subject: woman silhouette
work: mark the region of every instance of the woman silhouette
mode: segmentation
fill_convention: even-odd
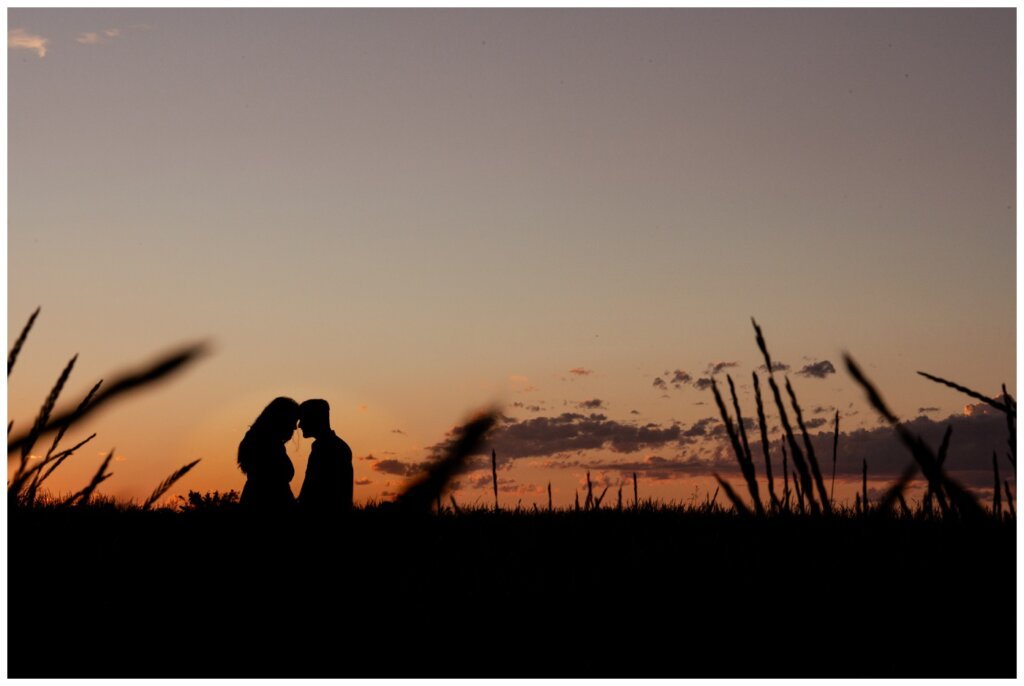
[[[286,397],[279,397],[271,401],[253,423],[243,438],[238,449],[238,465],[247,478],[240,500],[243,507],[255,511],[282,511],[291,509],[296,502],[289,486],[295,471],[283,445],[293,436],[299,414],[297,401]]]

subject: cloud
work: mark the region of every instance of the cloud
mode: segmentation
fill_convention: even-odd
[[[713,425],[719,421],[711,416],[697,421],[689,428],[685,430],[681,433],[681,436],[688,438],[702,437],[708,434],[708,427]]]
[[[711,378],[707,377],[699,378],[693,382],[693,386],[699,390],[706,390],[712,386],[712,382]]]
[[[985,403],[979,403],[975,404],[969,404],[964,406],[963,413],[966,416],[990,415],[995,416],[1005,416],[1000,411]]]
[[[836,371],[832,363],[827,360],[821,361],[806,365],[800,370],[796,374],[820,379],[835,373]]]
[[[406,434],[403,430],[395,428],[397,429],[391,429],[391,433],[396,434],[402,435],[406,435]]]
[[[631,409],[633,410],[630,410],[630,414],[634,415],[638,415],[641,413],[637,410],[635,409]]]
[[[635,472],[646,478],[654,480],[666,480],[686,476],[702,476],[717,472],[731,473],[738,470],[735,460],[728,459],[725,455],[716,454],[708,458],[689,457],[669,458],[653,455],[639,461],[592,463],[581,466],[591,469],[601,469],[627,475]]]
[[[499,464],[503,460],[530,457],[544,457],[589,450],[604,449],[619,453],[628,453],[655,448],[677,441],[682,433],[680,425],[663,426],[651,423],[641,426],[611,420],[602,414],[563,413],[554,417],[544,416],[517,421],[511,419],[492,430],[485,444],[480,447],[478,454],[489,455],[491,448],[495,449],[499,457]],[[457,428],[442,441],[429,449],[433,460],[445,453],[458,434]]]
[[[354,484],[358,486],[368,485],[372,483],[373,482],[369,479],[355,479]]]
[[[665,380],[660,377],[656,377],[652,383],[652,386],[661,390],[667,390],[667,385]]]
[[[569,370],[570,374],[578,376],[587,376],[593,374],[593,370],[591,370],[581,367],[577,367]]]
[[[1000,457],[1000,470],[1011,471],[1005,459],[1007,435],[1005,415],[999,414],[952,415],[940,421],[921,416],[903,425],[934,450],[938,448],[947,425],[953,427],[949,452],[944,468],[951,477],[979,493],[991,487],[992,477],[991,455],[994,450]],[[867,460],[869,480],[894,481],[914,459],[890,426],[841,432],[838,444],[837,474],[841,479],[860,480],[863,461]],[[660,480],[688,476],[709,476],[713,470],[723,474],[734,474],[739,471],[732,449],[723,441],[702,444],[700,456],[650,457],[639,460],[592,462],[566,460],[553,460],[543,466],[648,473],[648,478]],[[834,432],[827,430],[809,434],[823,473],[830,474]],[[682,436],[713,437],[722,433],[722,424],[712,418],[705,418],[682,432]],[[781,454],[778,449],[778,440],[772,440],[770,453],[776,480],[781,476]],[[760,442],[752,440],[750,446],[755,456],[756,473],[763,478],[763,454]]]
[[[682,385],[691,383],[692,377],[688,372],[677,369],[672,372],[672,375],[669,381],[675,389],[679,390]]]
[[[720,362],[712,362],[708,364],[707,373],[712,376],[719,373],[724,369],[738,367],[740,363],[733,361],[724,361]]]
[[[371,468],[375,471],[386,474],[401,476],[409,476],[419,472],[420,466],[400,461],[396,459],[386,459],[375,462]]]
[[[368,461],[375,461],[378,459],[372,454],[367,454],[366,456],[358,458],[361,460]]]
[[[917,411],[920,414],[932,413],[940,411],[938,407],[927,406],[929,407],[919,407]]]
[[[827,419],[819,417],[807,418],[804,423],[806,428],[810,429],[814,428],[818,428],[825,425],[828,421]]]
[[[17,28],[9,30],[8,37],[8,45],[10,49],[23,49],[35,51],[39,58],[44,58],[47,52],[49,40],[39,35],[30,33],[21,28]]]
[[[605,409],[604,401],[595,398],[594,399],[582,401],[575,404],[578,409],[588,409],[590,410]]]
[[[784,372],[789,370],[791,366],[782,362],[778,361],[772,361],[772,372]],[[759,371],[765,372],[769,371],[766,365],[760,365],[758,368]]]
[[[102,31],[92,32],[83,32],[78,34],[76,38],[77,42],[84,45],[96,45],[108,43],[121,35],[121,30],[117,28],[109,28]]]

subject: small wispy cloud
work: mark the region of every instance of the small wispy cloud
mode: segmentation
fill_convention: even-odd
[[[49,40],[39,35],[30,33],[24,29],[20,28],[16,28],[8,31],[8,47],[11,49],[25,49],[35,51],[39,58],[44,58],[47,53],[47,47]]]
[[[121,36],[123,32],[118,28],[108,28],[104,30],[93,32],[83,32],[78,34],[76,38],[77,42],[84,45],[97,45],[107,43]]]
[[[806,365],[799,371],[796,374],[820,379],[832,374],[836,373],[834,366],[831,362],[827,360],[821,361]]]
[[[593,374],[593,370],[591,370],[581,367],[576,367],[569,370],[570,374],[578,376],[587,376]]]

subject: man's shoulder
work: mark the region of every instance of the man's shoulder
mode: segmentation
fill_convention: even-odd
[[[333,452],[337,452],[351,456],[351,448],[347,443],[333,432],[326,438],[327,445],[325,446]]]

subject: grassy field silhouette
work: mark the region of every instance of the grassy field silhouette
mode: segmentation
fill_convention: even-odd
[[[98,384],[74,411],[52,418],[57,399],[75,361],[68,364],[29,431],[9,441],[9,457],[18,464],[9,486],[9,660],[11,677],[636,677],[1007,677],[1015,675],[1016,520],[1009,480],[1003,509],[997,456],[993,455],[994,503],[988,509],[942,469],[950,434],[936,452],[905,428],[851,357],[847,369],[864,388],[873,407],[898,433],[914,462],[881,498],[869,503],[866,482],[853,507],[833,503],[791,385],[785,379],[792,424],[779,385],[770,371],[766,378],[782,424],[794,474],[762,494],[733,379],[727,376],[733,414],[716,384],[712,390],[748,492],[750,505],[720,476],[722,495],[682,505],[639,499],[634,476],[633,498],[595,493],[589,478],[584,501],[569,508],[508,508],[492,507],[459,505],[444,489],[470,455],[477,454],[495,420],[493,410],[466,422],[442,457],[393,502],[364,504],[345,518],[326,520],[302,516],[256,517],[240,509],[236,493],[190,494],[170,506],[154,506],[196,463],[175,470],[141,506],[93,494],[106,477],[109,456],[83,490],[58,498],[39,487],[79,446],[58,451],[62,432],[104,397]],[[1010,439],[1008,457],[1015,471],[1016,404],[1006,391],[998,400],[934,377],[1005,412]],[[909,505],[902,492],[918,470],[929,483],[925,497]],[[28,467],[28,450],[48,432],[57,436],[45,458]],[[136,388],[161,378],[166,361],[130,378],[145,380],[112,388]],[[755,322],[756,337],[768,370],[774,369],[761,331]],[[10,373],[35,314],[9,356]],[[757,385],[757,416],[764,427],[765,406]],[[192,359],[177,352],[173,369]]]

